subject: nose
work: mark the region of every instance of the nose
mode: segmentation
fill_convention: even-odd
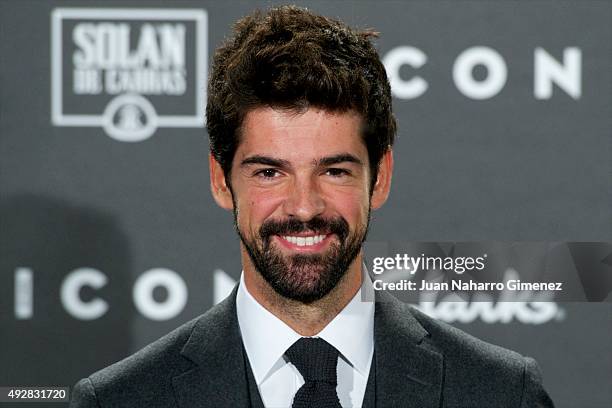
[[[309,177],[297,178],[292,184],[287,198],[284,203],[283,208],[286,215],[290,217],[294,217],[300,221],[305,222],[323,213],[326,207],[325,202],[321,194],[320,187],[316,181]]]

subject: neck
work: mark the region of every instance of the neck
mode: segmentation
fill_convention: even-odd
[[[361,273],[362,257],[361,252],[354,260],[346,273],[333,290],[321,299],[308,304],[283,297],[276,292],[253,266],[248,255],[243,252],[244,282],[249,293],[265,308],[302,336],[314,336],[321,331],[339,314],[355,295],[361,286],[362,277]]]

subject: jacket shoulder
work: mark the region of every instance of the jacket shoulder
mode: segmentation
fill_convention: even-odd
[[[81,401],[95,401],[98,405],[74,404],[75,407],[87,406],[112,407],[167,407],[176,405],[173,381],[191,372],[200,365],[204,366],[211,361],[206,358],[210,351],[221,349],[231,342],[237,328],[234,309],[236,289],[221,303],[214,306],[205,313],[186,323],[128,357],[93,374],[78,383],[75,389],[81,397]],[[239,338],[232,344],[237,347],[241,344]]]
[[[541,385],[541,378],[538,366],[533,359],[525,357],[514,351],[486,342],[448,324],[432,318],[409,306],[412,314],[429,334],[423,342],[425,346],[444,355],[444,399],[451,407],[455,403],[459,406],[478,406],[485,402],[492,407],[512,406],[521,407],[535,394],[547,403],[532,406],[552,406]]]
[[[187,341],[196,323],[202,316],[182,325],[176,329],[124,359],[94,373],[87,378],[90,397],[95,399],[101,407],[146,406],[154,407],[159,406],[173,406],[172,378],[191,368],[193,364],[181,355],[181,349]]]
[[[178,368],[183,368],[185,364],[180,352],[190,335],[196,322],[201,318],[201,316],[182,325],[136,352],[128,357],[92,374],[90,377],[95,384],[100,385],[110,381],[113,382],[125,377],[130,377],[139,376],[152,371],[154,374],[173,372]]]
[[[462,360],[466,359],[499,366],[512,371],[517,370],[522,371],[524,364],[524,357],[516,352],[487,342],[477,338],[451,325],[428,316],[414,307],[407,306],[413,315],[425,329],[430,334],[427,338],[427,342],[442,352],[447,360]]]

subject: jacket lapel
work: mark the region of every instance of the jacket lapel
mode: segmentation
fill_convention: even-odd
[[[416,319],[410,311],[409,307],[388,294],[378,292],[375,313],[374,333],[375,341],[376,407],[406,407],[431,408],[440,406],[443,376],[443,356],[438,352],[428,348],[424,340],[429,334]]]
[[[441,398],[443,375],[443,356],[436,351],[428,348],[424,339],[429,335],[412,314],[409,307],[386,293],[377,292],[374,327],[376,407],[429,408],[439,407]],[[185,408],[234,406],[239,407],[250,406],[245,358],[237,319],[235,303],[237,287],[230,296],[201,317],[195,324],[191,334],[180,354],[194,363],[195,367],[172,379],[178,406]]]
[[[237,286],[228,298],[207,312],[196,322],[189,338],[181,352],[183,356],[195,363],[195,367],[178,376],[173,378],[173,386],[179,407],[189,408],[200,407],[244,407],[249,406],[248,388],[242,342],[236,314],[235,300],[237,291]]]

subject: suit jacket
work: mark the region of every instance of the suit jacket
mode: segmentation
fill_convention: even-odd
[[[370,374],[375,376],[375,395],[376,407],[427,408],[451,407],[496,408],[522,408],[553,407],[552,403],[542,386],[538,368],[534,360],[479,340],[451,326],[432,319],[389,295],[378,293],[383,298],[375,305],[374,339],[375,355]],[[92,407],[108,408],[131,407],[178,407],[187,408],[210,407],[250,407],[248,376],[251,368],[246,360],[237,319],[235,302],[236,288],[228,298],[201,316],[185,324],[131,356],[100,371],[78,382],[72,392],[71,408]]]

